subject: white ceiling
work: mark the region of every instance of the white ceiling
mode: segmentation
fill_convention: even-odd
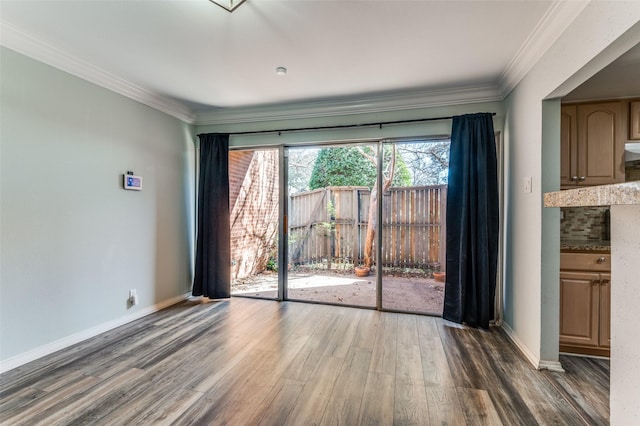
[[[293,103],[314,100],[346,99],[415,91],[434,92],[488,87],[503,96],[512,88],[584,6],[584,1],[512,0],[405,1],[399,0],[248,0],[232,14],[206,0],[44,0],[0,0],[2,27],[2,44],[75,74],[165,109],[198,113],[226,108],[252,108],[272,104]],[[285,66],[289,70],[284,78],[275,74],[277,66]]]
[[[640,96],[640,44],[638,44],[571,92],[562,99],[565,101],[575,101],[601,99],[608,99],[631,97],[636,97]]]

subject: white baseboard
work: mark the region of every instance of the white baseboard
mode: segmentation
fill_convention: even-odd
[[[502,321],[500,325],[512,342],[537,370],[547,370],[555,372],[565,372],[559,361],[554,361],[540,360],[540,358],[532,353],[530,351],[519,339],[515,333],[506,322]]]
[[[565,371],[559,361],[549,361],[541,360],[539,363],[538,369],[541,370],[548,370],[553,372],[557,372],[564,373]]]
[[[42,346],[7,359],[0,362],[0,374],[35,360],[93,337],[138,319],[185,300],[190,297],[191,293],[186,293],[148,307],[143,308],[132,314],[110,321],[80,332],[71,335]]]
[[[520,351],[529,361],[536,369],[540,369],[540,361],[539,357],[533,354],[519,339],[515,333],[511,328],[506,322],[502,321],[501,326],[509,338]]]

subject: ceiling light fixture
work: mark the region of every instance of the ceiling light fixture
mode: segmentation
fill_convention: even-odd
[[[282,76],[286,75],[287,71],[288,70],[284,67],[280,67],[282,66],[278,67],[277,67],[275,71],[277,75]]]
[[[229,12],[233,12],[236,8],[246,1],[247,0],[209,0],[213,3],[223,8]]]

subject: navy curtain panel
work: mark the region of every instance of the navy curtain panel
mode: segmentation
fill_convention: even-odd
[[[458,323],[465,323],[470,326],[487,329],[494,315],[499,229],[499,209],[496,148],[492,117],[491,112],[453,117],[450,151],[446,221],[446,276],[443,318]]]
[[[197,222],[197,238],[194,280],[192,294],[196,296],[203,296],[213,299],[230,298],[230,224],[228,162],[229,134],[200,134],[200,165]]]

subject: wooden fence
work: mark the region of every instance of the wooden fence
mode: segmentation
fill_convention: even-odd
[[[363,262],[370,197],[370,190],[365,187],[327,187],[290,196],[288,209],[289,255],[291,263],[295,265],[314,265],[329,268],[348,268]],[[382,234],[382,256],[381,263],[383,267],[410,268],[444,268],[446,213],[446,185],[420,187],[395,187],[383,195]]]

